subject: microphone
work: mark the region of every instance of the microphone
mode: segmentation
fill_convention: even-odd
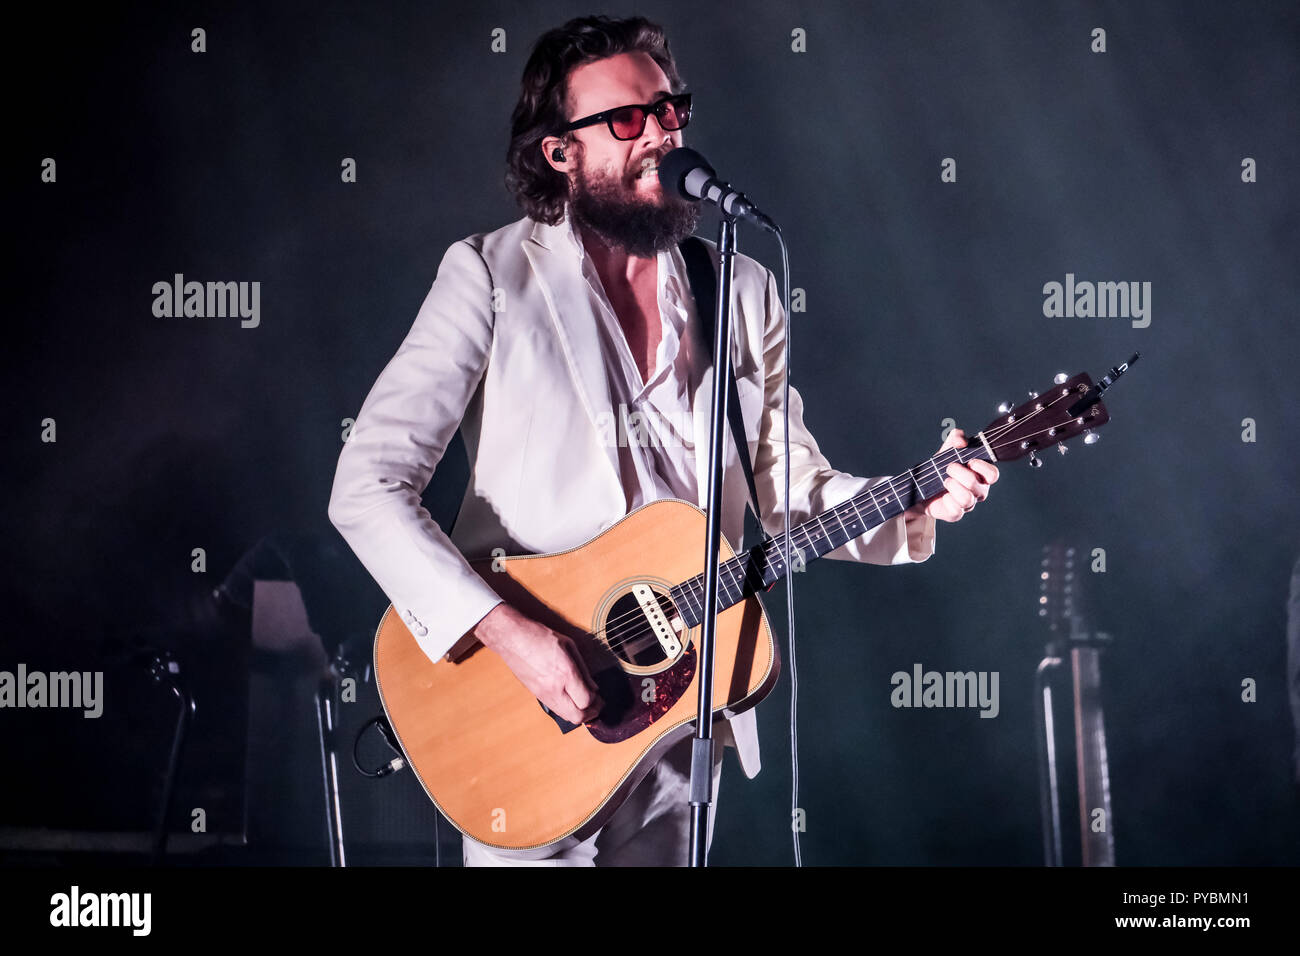
[[[779,227],[743,194],[728,183],[719,180],[715,171],[699,152],[682,146],[667,153],[658,165],[658,176],[663,190],[691,200],[705,200],[719,206],[728,215],[746,219],[770,232],[779,233]]]

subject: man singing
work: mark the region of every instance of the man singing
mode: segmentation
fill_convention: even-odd
[[[576,724],[596,717],[603,701],[572,641],[505,603],[466,561],[496,554],[550,553],[579,546],[647,502],[669,497],[705,505],[712,365],[678,243],[694,233],[700,206],[662,191],[656,163],[681,143],[693,109],[661,28],[641,18],[585,17],[543,34],[528,59],[513,117],[506,181],[527,215],[513,224],[452,243],[407,337],[372,387],[339,460],[328,512],[331,520],[387,595],[431,661],[474,639],[501,658],[521,683],[556,715]],[[734,258],[733,365],[764,527],[776,536],[784,529],[784,312],[772,273],[747,256]],[[671,747],[599,832],[536,861],[552,865],[680,865],[686,862],[690,813],[687,801],[691,737]],[[830,553],[829,557],[885,565],[925,561],[934,551],[934,520],[955,521],[985,498],[998,473],[990,463],[949,464],[944,491]],[[881,482],[832,470],[803,423],[802,399],[790,389],[790,518],[792,526]],[[421,496],[457,427],[462,428],[472,473],[453,533],[446,535],[421,506]],[[729,440],[721,532],[739,545],[748,493],[735,447]],[[718,724],[717,741],[734,746],[747,777],[759,771],[757,728],[753,710]],[[466,836],[465,865],[505,865],[519,860]],[[620,441],[611,423],[637,414],[642,441]],[[723,748],[718,745],[713,770],[716,793]],[[948,446],[965,445],[961,431],[952,431]]]

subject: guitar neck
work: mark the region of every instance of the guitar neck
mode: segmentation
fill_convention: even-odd
[[[974,440],[964,448],[949,448],[790,529],[790,559],[796,570],[865,534],[917,504],[943,493],[947,464],[977,460],[991,461],[994,457],[982,440]],[[785,537],[783,533],[719,564],[718,605],[719,612],[768,587],[784,576],[786,561]],[[687,625],[698,626],[703,618],[704,577],[702,573],[672,588],[672,596]]]

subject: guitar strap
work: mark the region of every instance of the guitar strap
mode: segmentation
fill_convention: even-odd
[[[717,280],[711,256],[705,243],[698,236],[691,236],[682,241],[679,246],[686,264],[689,282],[696,304],[701,330],[711,358],[714,338]],[[750,508],[764,537],[770,537],[763,527],[755,482],[744,429],[744,422],[728,348],[726,367],[728,414],[730,428],[750,493]]]

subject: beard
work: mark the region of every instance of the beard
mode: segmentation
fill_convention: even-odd
[[[630,185],[604,175],[589,178],[581,165],[576,170],[573,188],[570,194],[570,211],[575,221],[610,245],[621,248],[634,257],[649,258],[676,245],[694,232],[701,215],[700,204],[661,191],[660,196],[637,196],[635,182]]]

